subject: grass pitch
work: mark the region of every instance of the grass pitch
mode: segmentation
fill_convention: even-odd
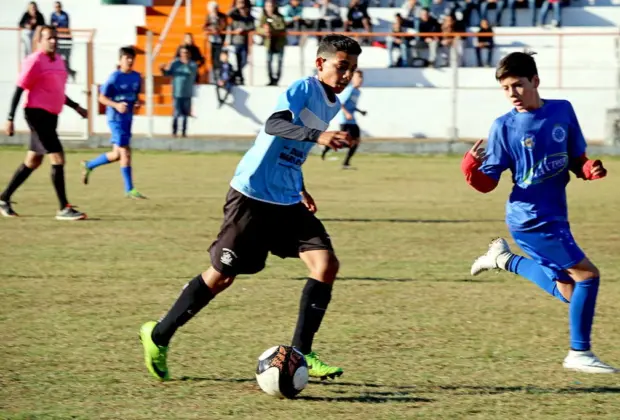
[[[162,385],[147,375],[137,334],[141,322],[162,316],[177,296],[184,283],[209,266],[208,247],[218,232],[227,185],[240,156],[162,153],[137,153],[134,158],[136,186],[151,199],[142,202],[124,199],[118,165],[97,168],[88,187],[79,184],[79,160],[95,157],[95,152],[68,153],[68,198],[91,216],[89,221],[73,223],[55,221],[56,201],[45,164],[14,196],[21,219],[0,219],[0,419],[412,419],[515,419],[617,419],[620,415],[620,375],[588,375],[566,372],[560,367],[568,346],[567,308],[525,280],[505,272],[469,277],[470,264],[494,236],[508,234],[503,221],[503,205],[511,185],[507,176],[496,191],[485,196],[467,186],[460,175],[458,157],[355,156],[358,171],[341,171],[339,163],[312,156],[305,166],[306,184],[318,203],[320,216],[330,232],[342,266],[328,313],[314,345],[328,362],[344,367],[345,375],[335,382],[312,382],[296,401],[276,400],[260,392],[254,380],[255,358],[268,347],[290,341],[306,272],[302,261],[271,258],[262,274],[242,277],[174,337],[169,360],[173,381]],[[620,366],[620,322],[617,302],[620,295],[620,161],[608,158],[609,178],[595,182],[572,181],[568,187],[572,225],[577,240],[603,272],[594,332],[594,350],[606,361]],[[0,150],[0,180],[3,187],[23,157],[23,150]]]

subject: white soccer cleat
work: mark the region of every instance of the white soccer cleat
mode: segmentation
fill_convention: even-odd
[[[572,370],[585,373],[620,373],[620,370],[617,369],[599,360],[597,356],[590,351],[578,351],[570,350],[566,358],[564,359],[563,366],[566,369]]]
[[[471,268],[471,275],[475,276],[484,271],[495,269],[500,269],[505,270],[507,261],[512,255],[508,244],[504,238],[496,238],[489,244],[489,248],[487,252],[475,260]]]

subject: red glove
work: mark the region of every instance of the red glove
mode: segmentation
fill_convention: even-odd
[[[607,170],[603,166],[601,160],[592,160],[588,159],[583,165],[582,170],[584,177],[584,179],[589,180],[594,180],[602,178],[607,175]]]

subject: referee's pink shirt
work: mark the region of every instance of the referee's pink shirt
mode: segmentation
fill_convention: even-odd
[[[26,57],[23,63],[21,72],[16,85],[27,91],[27,97],[25,103],[25,108],[37,108],[45,110],[53,114],[58,115],[62,110],[65,100],[65,87],[67,79],[67,73],[64,61],[61,56],[56,54],[53,61],[44,51],[37,51]]]

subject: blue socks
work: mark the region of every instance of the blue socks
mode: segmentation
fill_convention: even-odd
[[[87,169],[91,170],[96,168],[96,167],[104,165],[110,163],[105,152],[94,159],[90,161],[86,162],[86,165]]]
[[[130,166],[126,167],[121,167],[121,171],[123,178],[125,186],[125,192],[129,192],[133,189],[132,174],[132,170]]]
[[[583,351],[590,350],[590,339],[595,310],[596,301],[600,282],[598,278],[591,278],[581,282],[576,282],[574,290],[569,307],[570,342],[572,350]]]
[[[518,255],[514,255],[509,259],[506,269],[511,272],[515,273],[529,280],[551,295],[568,304],[568,301],[562,295],[557,287],[556,283],[543,268],[543,267],[534,261]]]

